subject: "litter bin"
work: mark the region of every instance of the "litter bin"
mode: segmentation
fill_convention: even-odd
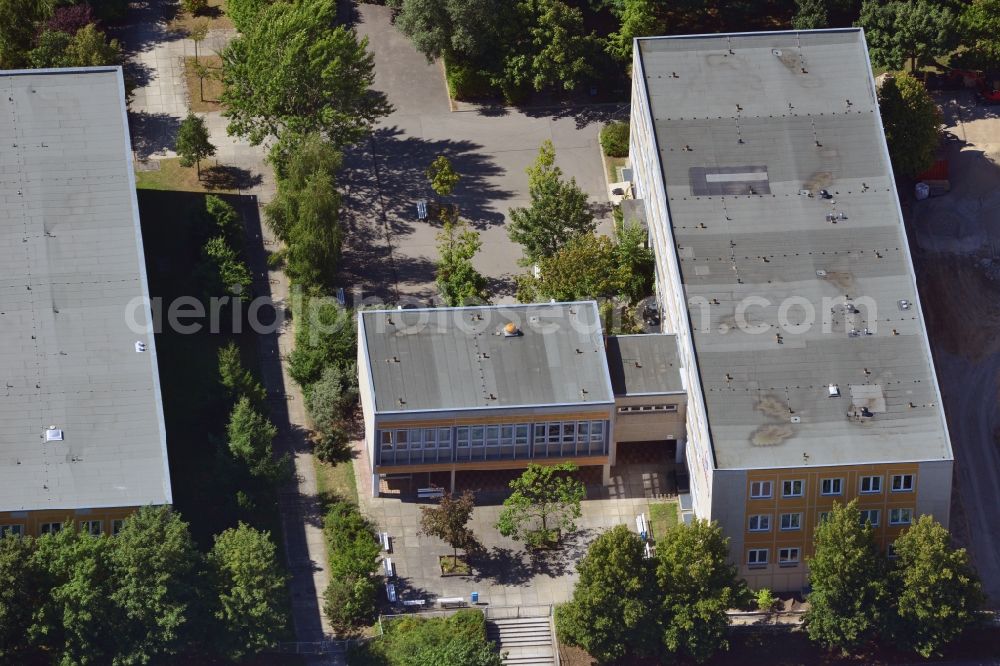
[[[471,603],[473,604],[477,604],[479,600],[479,593],[477,592],[472,592],[471,595]]]

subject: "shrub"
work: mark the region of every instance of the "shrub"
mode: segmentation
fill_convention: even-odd
[[[197,15],[204,12],[208,6],[207,0],[181,0],[181,4],[184,11],[193,16]]]
[[[355,505],[341,500],[331,506],[325,519],[324,531],[326,536],[331,574],[331,580],[324,594],[324,611],[333,626],[341,632],[371,619],[375,615],[377,586],[373,575],[377,569],[380,550],[372,524],[361,514]]]
[[[353,576],[345,578],[332,578],[324,593],[324,611],[332,626],[339,631],[343,632],[373,617],[376,609],[375,602],[377,587],[375,580],[370,577],[360,577]]]
[[[320,433],[314,442],[313,449],[314,455],[320,460],[327,463],[334,464],[350,460],[352,453],[348,433],[338,425],[326,432]]]
[[[625,122],[614,122],[605,126],[600,133],[600,142],[602,149],[607,156],[620,158],[627,157],[629,153],[629,124]]]
[[[489,77],[470,65],[456,61],[452,58],[445,58],[448,89],[452,98],[458,100],[465,100],[489,97],[495,96],[497,91],[492,85]]]
[[[335,365],[326,366],[323,370],[320,379],[308,387],[305,398],[306,409],[318,432],[325,434],[337,428],[342,419],[349,414],[358,399],[357,376],[356,364],[348,363],[345,368]]]

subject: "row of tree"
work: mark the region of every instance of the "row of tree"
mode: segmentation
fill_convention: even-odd
[[[375,528],[359,511],[355,504],[345,501],[338,501],[331,505],[325,518],[324,528],[330,567],[331,578],[324,595],[324,612],[334,628],[340,632],[347,632],[371,621],[375,616],[378,590],[378,580],[375,576],[381,549],[375,537]]]
[[[728,609],[749,605],[751,596],[729,561],[728,542],[717,524],[698,520],[671,528],[657,543],[655,559],[646,559],[642,538],[620,525],[598,537],[578,566],[580,576],[571,601],[557,608],[556,625],[560,640],[581,647],[603,663],[632,656],[675,654],[703,661],[727,647]],[[893,542],[893,560],[879,550],[870,524],[863,521],[855,501],[846,506],[837,504],[815,531],[813,556],[808,558],[810,591],[805,624],[811,640],[846,653],[889,643],[925,657],[934,655],[976,623],[983,600],[981,588],[964,549],[952,549],[947,531],[925,515]],[[763,607],[773,603],[770,594],[761,594]]]
[[[77,529],[71,520],[63,530],[37,538],[9,536],[0,538],[0,659],[7,663],[26,663],[44,654],[59,664],[146,664],[150,661],[213,653],[236,661],[275,645],[286,627],[285,580],[270,535],[242,524],[218,535],[210,551],[203,555],[195,548],[186,524],[169,507],[144,508],[126,520],[117,536],[95,536]]]
[[[87,2],[68,0],[0,0],[0,69],[95,66],[121,64],[122,52],[117,40],[108,40],[100,25],[101,19],[121,18],[127,3],[116,0],[99,3],[96,10]]]

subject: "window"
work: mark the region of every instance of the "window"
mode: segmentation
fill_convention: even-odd
[[[492,447],[499,446],[500,442],[500,433],[501,429],[500,426],[487,426],[486,431],[486,445]]]
[[[101,520],[86,520],[84,521],[80,521],[80,527],[81,531],[94,536],[100,536],[103,531],[103,525]]]
[[[893,475],[891,488],[893,492],[908,492],[913,490],[913,474],[901,474],[899,475]]]
[[[50,523],[42,523],[40,529],[40,534],[55,534],[59,532],[62,528],[62,522],[52,522]]]
[[[456,428],[456,439],[457,447],[462,448],[468,448],[469,446],[470,430],[468,426],[461,426]]]
[[[797,547],[779,548],[779,566],[783,566],[788,567],[793,566],[797,566],[800,560],[800,549]]]
[[[860,485],[859,492],[862,494],[876,494],[881,492],[882,478],[881,476],[863,476],[860,480]]]
[[[821,484],[821,495],[841,495],[843,490],[843,478],[829,478],[827,479],[822,479]]]
[[[783,497],[801,497],[804,493],[804,481],[800,480],[788,480],[783,481],[782,492]]]
[[[470,429],[470,446],[477,447],[483,447],[486,428],[482,426],[472,426]]]
[[[762,514],[758,515],[753,515],[749,517],[749,531],[754,532],[766,532],[770,530],[770,514]]]
[[[654,413],[659,412],[676,413],[678,408],[678,404],[662,404],[660,405],[635,405],[618,407],[618,413]]]
[[[895,508],[890,510],[890,518],[889,523],[892,525],[909,525],[912,521],[912,510],[908,508]]]
[[[447,449],[451,448],[451,428],[439,428],[437,436],[437,442],[438,448]]]
[[[7,524],[5,525],[0,525],[0,539],[8,534],[20,537],[24,535],[24,527],[19,524]]]
[[[780,529],[785,531],[792,530],[797,530],[801,529],[801,513],[787,513],[785,514],[781,514],[780,521]]]
[[[118,535],[123,528],[124,524],[124,519],[116,519],[111,521],[112,523],[112,535]]]
[[[605,423],[602,421],[592,421],[590,424],[590,438],[591,442],[599,443],[603,443],[604,439],[604,429]]]
[[[860,510],[861,518],[861,524],[864,525],[870,523],[872,527],[877,527],[879,523],[880,511],[876,509]]]
[[[749,567],[754,568],[758,568],[765,567],[768,562],[768,549],[749,549],[747,561]]]
[[[380,431],[381,445],[381,450],[392,450],[393,446],[392,439],[392,431]]]
[[[397,430],[395,436],[396,438],[395,443],[397,450],[407,450],[409,445],[409,431],[405,430]]]
[[[821,523],[825,521],[829,516],[830,512],[826,511],[822,511],[818,512],[818,522]]]
[[[750,494],[752,499],[768,498],[772,497],[772,481],[755,481],[751,483],[751,489]]]
[[[515,442],[517,446],[527,445],[529,433],[529,425],[525,424],[520,424],[515,427]]]

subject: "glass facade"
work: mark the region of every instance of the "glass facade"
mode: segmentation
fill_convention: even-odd
[[[442,428],[404,429],[386,429],[377,431],[378,465],[394,465],[565,457],[608,455],[608,421],[558,421],[553,422],[469,425]]]

